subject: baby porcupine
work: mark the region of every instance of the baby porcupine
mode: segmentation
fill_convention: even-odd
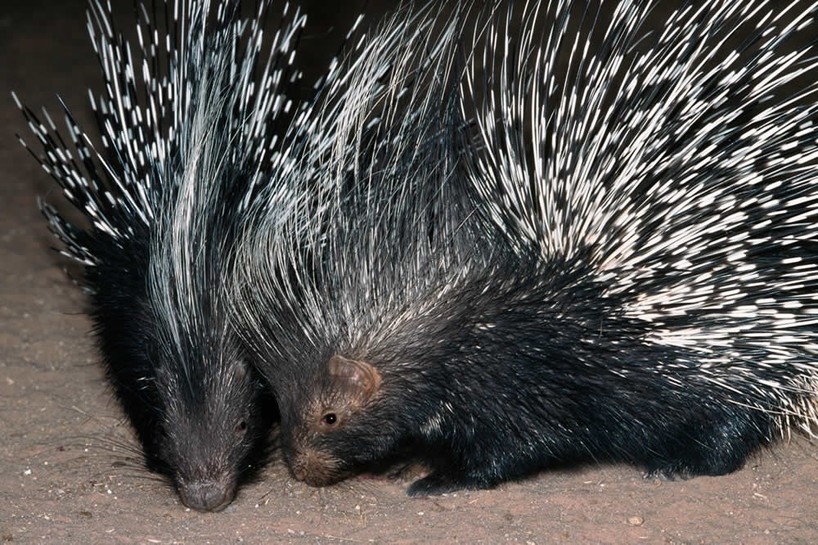
[[[86,135],[63,104],[70,140],[66,142],[46,112],[42,122],[32,110],[20,105],[43,152],[31,151],[62,189],[68,201],[88,219],[88,227],[68,223],[50,204],[41,204],[49,226],[64,245],[63,253],[82,264],[96,335],[113,389],[141,442],[148,466],[170,477],[185,506],[204,511],[220,510],[231,502],[241,481],[249,477],[264,459],[276,407],[226,320],[224,275],[242,214],[256,186],[266,182],[276,155],[276,124],[287,120],[295,109],[283,93],[299,74],[290,66],[304,16],[283,3],[280,26],[272,36],[262,29],[272,2],[261,0],[249,20],[240,18],[238,4],[227,0],[172,0],[137,5],[138,43],[129,43],[114,27],[111,1],[91,0],[87,27],[104,76],[104,94],[90,97],[102,137],[100,146]]]
[[[798,1],[779,11],[769,1],[688,3],[672,13],[656,33],[644,27],[656,0],[620,0],[604,18],[583,1],[530,2],[502,11],[474,39],[469,65],[460,85],[462,117],[475,120],[474,140],[459,153],[441,144],[442,155],[426,158],[404,153],[405,140],[383,137],[374,157],[368,146],[338,146],[335,163],[358,165],[394,153],[385,176],[379,168],[327,171],[339,188],[363,185],[372,204],[357,222],[345,214],[343,199],[328,205],[328,217],[343,218],[309,237],[292,229],[295,239],[321,240],[313,275],[284,275],[269,264],[274,253],[259,230],[250,230],[238,257],[244,286],[236,319],[279,398],[285,454],[294,476],[312,485],[323,485],[400,460],[422,461],[431,472],[410,487],[410,495],[489,487],[551,466],[592,461],[627,462],[666,477],[723,474],[740,468],[750,454],[794,428],[808,431],[815,422],[818,367],[818,114],[815,46],[797,46],[794,38],[815,28],[816,3]],[[475,207],[453,207],[464,226],[422,212],[436,206],[412,196],[437,185],[442,203],[465,197]],[[454,162],[464,156],[464,169],[432,168]],[[412,111],[435,118],[420,100]]]

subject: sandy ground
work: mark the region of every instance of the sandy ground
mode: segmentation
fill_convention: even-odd
[[[644,480],[637,469],[619,466],[595,466],[572,471],[548,472],[530,480],[489,491],[461,493],[430,499],[410,499],[403,494],[405,483],[358,478],[328,489],[313,489],[292,480],[276,458],[259,481],[243,488],[235,502],[220,514],[201,514],[184,508],[167,483],[143,469],[135,441],[105,383],[91,338],[82,294],[64,273],[65,262],[51,249],[53,242],[36,208],[36,196],[54,193],[51,182],[13,137],[26,129],[7,91],[14,88],[29,104],[55,107],[57,90],[82,118],[88,118],[84,87],[97,83],[96,65],[84,35],[84,1],[4,0],[0,9],[0,292],[0,543],[434,543],[523,543],[818,544],[818,449],[801,438],[754,457],[744,470],[725,477],[666,482]],[[319,17],[305,37],[314,44],[324,41],[332,19]],[[347,5],[333,8],[346,19],[356,11]]]

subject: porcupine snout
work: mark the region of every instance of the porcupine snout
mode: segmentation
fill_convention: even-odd
[[[178,492],[183,504],[188,507],[200,511],[208,511],[213,512],[222,510],[231,503],[235,496],[236,486],[229,477],[225,479],[215,480],[206,480],[196,481],[189,483],[179,483],[177,486]]]
[[[178,469],[173,475],[174,485],[183,504],[187,507],[198,511],[209,512],[220,511],[229,505],[235,497],[238,486],[238,473],[233,462],[224,461],[221,465],[216,461],[224,459],[220,454],[208,454],[198,457],[189,450],[185,459],[180,457],[184,461],[177,465]]]
[[[319,487],[331,485],[341,480],[346,476],[345,472],[339,470],[337,459],[329,454],[313,448],[304,448],[295,450],[287,459],[287,463],[294,478],[310,486]]]

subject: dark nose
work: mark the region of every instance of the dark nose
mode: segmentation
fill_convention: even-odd
[[[199,481],[179,486],[179,495],[184,505],[192,509],[200,511],[213,512],[222,510],[234,499],[234,487],[226,486],[222,483],[211,481]]]

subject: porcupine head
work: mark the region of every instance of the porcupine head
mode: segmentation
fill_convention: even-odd
[[[194,346],[186,353],[169,354],[165,343],[156,343],[157,359],[171,362],[157,365],[156,386],[160,406],[153,448],[145,449],[155,453],[160,468],[170,475],[182,501],[186,506],[205,511],[217,511],[227,506],[233,499],[240,482],[252,475],[265,456],[266,438],[275,409],[272,401],[239,350],[234,338],[227,330],[208,332],[213,344],[206,342],[204,350]],[[189,362],[182,367],[176,363],[184,357]],[[204,335],[192,337],[196,340],[208,337]]]
[[[296,386],[292,398],[281,404],[288,409],[282,411],[282,437],[287,462],[294,477],[312,486],[324,486],[333,484],[364,470],[377,470],[394,452],[404,431],[395,428],[400,419],[378,417],[381,411],[391,412],[390,407],[401,414],[400,401],[385,394],[382,374],[375,366],[364,360],[333,353],[310,379]]]
[[[340,480],[352,472],[355,461],[354,453],[337,452],[347,443],[339,436],[347,426],[355,427],[355,417],[378,397],[381,387],[381,375],[375,367],[366,362],[347,358],[339,355],[333,355],[326,363],[325,373],[317,375],[307,389],[319,395],[307,395],[304,406],[297,403],[290,405],[301,409],[298,414],[288,413],[286,428],[293,432],[287,439],[287,456],[289,465],[294,477],[313,486],[324,486]],[[356,450],[373,449],[380,451],[383,447],[377,439],[371,445],[362,445],[356,439],[351,446]],[[381,442],[388,443],[389,439],[384,437]]]

